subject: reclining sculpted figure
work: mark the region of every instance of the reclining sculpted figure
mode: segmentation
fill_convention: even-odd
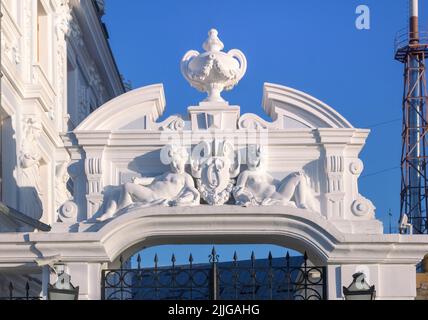
[[[247,161],[248,169],[240,174],[236,187],[232,190],[237,205],[248,206],[259,206],[278,205],[289,206],[316,211],[314,203],[315,198],[309,185],[307,175],[302,171],[293,173],[278,183],[265,169],[263,156],[264,152],[260,146],[249,146]]]
[[[153,206],[157,205],[168,206],[192,206],[200,204],[200,195],[194,184],[194,181],[190,174],[185,172],[185,166],[188,159],[188,154],[185,148],[169,145],[165,149],[170,159],[170,171],[153,178],[134,178],[132,183],[127,183],[122,186],[119,201],[111,200],[105,213],[99,220],[103,221],[112,217],[118,212],[134,204],[137,206]]]

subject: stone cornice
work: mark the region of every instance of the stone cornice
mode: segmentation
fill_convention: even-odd
[[[297,129],[295,130],[277,130],[268,132],[268,138],[269,146],[275,147],[286,146],[330,145],[363,147],[369,131],[358,129],[348,129],[343,135],[343,129],[328,129],[327,133],[318,129],[313,130],[309,129]],[[158,130],[123,130],[119,131],[115,130],[111,131],[102,130],[96,131],[82,130],[78,128],[75,132],[79,139],[81,145],[92,144],[100,145],[105,144],[110,147],[130,146],[151,146],[155,147],[164,146],[166,141],[162,143],[161,138],[169,135],[182,138],[189,131],[171,132],[165,132]],[[245,129],[230,131],[224,131],[218,134],[219,137],[239,140],[253,134]],[[191,131],[192,143],[199,142],[201,137],[206,136],[209,131]]]

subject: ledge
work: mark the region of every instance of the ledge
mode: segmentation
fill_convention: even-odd
[[[313,262],[321,265],[354,263],[363,264],[417,264],[428,251],[428,236],[380,235],[368,235],[364,234],[354,235],[341,233],[334,225],[319,214],[300,209],[284,207],[253,207],[247,208],[236,206],[200,206],[196,207],[161,207],[137,208],[108,221],[95,223],[83,223],[72,226],[62,224],[54,225],[51,233],[9,234],[0,235],[0,261],[7,261],[11,263],[32,263],[36,258],[60,255],[63,262],[113,262],[121,255],[128,257],[146,247],[168,244],[275,244],[302,252],[306,251]]]

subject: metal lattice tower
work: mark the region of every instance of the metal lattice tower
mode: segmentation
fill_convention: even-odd
[[[414,233],[423,234],[428,233],[427,219],[428,197],[428,178],[427,171],[428,149],[428,128],[426,67],[425,62],[428,55],[428,32],[419,31],[418,0],[410,0],[410,25],[408,29],[399,33],[396,40],[396,60],[405,64],[403,107],[402,158],[401,163],[402,172],[401,189],[401,217],[407,216],[413,227]]]

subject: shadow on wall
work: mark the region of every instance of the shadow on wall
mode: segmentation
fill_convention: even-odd
[[[34,220],[40,220],[43,215],[43,193],[41,169],[43,162],[40,150],[39,141],[42,131],[42,125],[40,121],[32,118],[27,118],[24,123],[24,133],[22,139],[22,144],[18,155],[18,159],[21,175],[19,181],[19,210]]]

